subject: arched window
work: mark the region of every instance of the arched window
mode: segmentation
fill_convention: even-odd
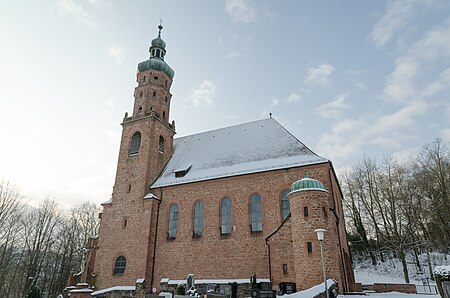
[[[132,154],[137,154],[139,151],[141,139],[141,135],[140,132],[135,132],[133,136],[132,136],[130,149],[129,152],[130,156]]]
[[[287,194],[291,191],[287,190],[284,190],[281,195],[281,208],[282,220],[286,219],[290,212],[290,203],[288,199]]]
[[[126,258],[123,256],[118,256],[115,261],[114,266],[113,274],[116,275],[120,275],[124,274],[126,266]]]
[[[222,235],[227,234],[231,234],[232,224],[232,215],[231,200],[228,198],[224,198],[221,203],[221,233]]]
[[[139,115],[140,115],[142,111],[142,107],[139,107],[137,113]]]
[[[165,137],[161,136],[159,138],[159,150],[162,154],[164,151],[164,144],[165,146],[164,142],[164,138]]]
[[[175,203],[174,205],[171,205],[169,209],[169,220],[168,235],[168,239],[174,239],[176,238],[176,234],[178,221],[178,207]]]
[[[166,119],[166,114],[164,110],[163,113],[163,119]]]
[[[262,230],[262,208],[261,199],[260,195],[256,194],[253,194],[250,198],[250,219],[251,231],[254,232],[261,232]]]
[[[204,221],[204,205],[202,201],[199,201],[195,203],[194,208],[194,224],[193,237],[200,237],[202,236]]]
[[[159,57],[160,57],[160,51],[158,48],[156,51],[156,56]]]

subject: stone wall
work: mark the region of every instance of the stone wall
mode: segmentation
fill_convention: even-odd
[[[311,220],[314,221],[314,214],[326,215],[328,235],[325,243],[328,269],[332,277],[340,282],[353,283],[352,279],[344,275],[340,251],[349,252],[344,232],[340,234],[340,240],[337,235],[344,225],[339,191],[336,187],[336,182],[331,172],[330,163],[231,177],[167,187],[151,190],[157,195],[162,197],[160,209],[155,268],[154,285],[158,286],[162,278],[183,279],[190,273],[194,273],[197,279],[247,279],[253,275],[269,280],[268,256],[265,238],[282,223],[281,204],[281,193],[290,188],[291,184],[304,176],[305,169],[309,176],[322,182],[328,190],[335,189],[328,195],[329,207],[335,208],[341,224],[336,227],[336,219],[331,211],[320,206],[315,207],[311,205]],[[138,181],[148,169],[134,170],[133,164],[140,163],[130,156],[118,165],[118,173],[112,204],[104,205],[98,254],[100,260],[95,268],[99,289],[116,285],[133,285],[137,278],[145,278],[150,287],[153,245],[156,222],[157,201],[151,200],[143,200],[146,191],[140,181],[137,185],[128,182]],[[287,229],[278,236],[280,240],[271,242],[274,253],[272,264],[274,287],[280,282],[292,282],[297,271],[295,267],[291,240]],[[249,197],[257,192],[262,198],[263,220],[263,232],[254,232],[250,231],[250,218]],[[232,200],[232,233],[228,235],[220,235],[220,202],[225,196]],[[310,230],[308,236],[313,244],[314,263],[306,262],[300,270],[322,279],[322,268],[314,260],[321,255],[314,232]],[[202,237],[192,238],[194,203],[201,199],[204,204],[204,228]],[[169,208],[173,203],[178,205],[178,222],[176,238],[167,240]],[[119,276],[112,275],[114,260],[117,256],[124,254],[127,258],[127,268],[124,274]],[[296,258],[309,258],[308,253],[298,253]],[[283,274],[283,264],[288,264],[288,274]],[[287,247],[276,242],[289,243]],[[306,251],[306,242],[301,249]],[[345,291],[345,285],[338,285]],[[126,191],[131,184],[131,192]],[[123,174],[119,171],[123,167]]]
[[[269,278],[268,255],[265,237],[279,227],[282,221],[281,206],[281,193],[290,187],[292,183],[303,177],[305,169],[310,177],[321,181],[327,189],[335,188],[336,181],[331,176],[329,163],[316,165],[245,175],[167,187],[163,188],[163,195],[159,225],[155,273],[157,282],[163,278],[184,279],[189,273],[193,273],[197,279],[243,279],[256,274],[260,278]],[[325,251],[330,276],[342,282],[345,278],[340,250],[349,253],[345,233],[340,233],[340,242],[338,238],[338,228],[344,227],[339,192],[335,190],[326,197],[329,202],[325,209],[320,206],[311,206],[311,222],[315,222],[317,216],[325,216],[326,227],[329,233],[325,242]],[[273,254],[272,265],[273,285],[276,289],[279,282],[292,282],[298,269],[294,264],[292,238],[288,228],[280,230],[279,241],[272,239],[270,243]],[[313,242],[313,251],[314,261],[298,266],[301,272],[316,276],[313,282],[304,285],[299,289],[314,285],[316,280],[322,280],[322,273],[319,244],[313,230],[308,231],[308,239]],[[255,233],[250,231],[250,218],[249,197],[256,192],[262,197],[263,221],[263,231]],[[233,228],[231,235],[220,235],[220,202],[225,196],[232,200],[232,214]],[[204,228],[202,237],[193,238],[193,208],[195,203],[201,199],[204,203]],[[172,204],[178,204],[178,224],[176,239],[167,239],[169,209]],[[303,261],[310,257],[306,252],[306,241],[302,246],[303,253],[298,253],[297,258]],[[336,226],[336,218],[329,208],[336,208],[340,223],[339,227]],[[288,274],[283,274],[283,264],[288,264]],[[296,232],[301,231],[306,227],[299,225]],[[348,278],[348,284],[354,284],[352,277]],[[341,289],[346,290],[345,285],[338,285]],[[346,266],[351,269],[351,263]],[[160,193],[158,188],[155,192]]]
[[[365,284],[361,285],[361,290],[363,289],[369,291],[373,291],[378,293],[391,292],[398,292],[411,294],[415,294],[417,293],[416,286],[413,284],[401,284],[379,283],[375,283],[373,284]]]

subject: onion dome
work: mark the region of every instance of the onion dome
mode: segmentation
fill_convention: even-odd
[[[149,50],[150,54],[150,58],[149,59],[138,64],[138,72],[141,72],[149,70],[155,70],[162,71],[171,79],[173,79],[174,73],[173,69],[163,60],[166,54],[166,44],[161,37],[161,31],[164,27],[160,24],[158,27],[159,31],[158,33],[158,37],[152,40],[151,45]]]
[[[319,181],[308,177],[305,177],[293,183],[291,187],[291,191],[290,193],[301,191],[307,191],[312,190],[328,192],[325,188],[323,184]]]
[[[160,36],[160,33],[159,36],[157,38],[153,39],[151,43],[151,47],[159,47],[163,49],[167,48],[166,47],[166,43],[164,41]],[[162,26],[158,26],[161,27],[162,29]]]

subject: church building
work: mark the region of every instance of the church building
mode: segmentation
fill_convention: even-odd
[[[251,296],[241,291],[249,286],[251,277],[256,276],[258,285],[281,291],[285,284],[295,285],[297,291],[309,288],[323,282],[321,251],[315,229],[326,229],[323,245],[327,277],[336,281],[339,292],[353,291],[355,284],[346,234],[342,202],[342,193],[331,161],[316,154],[271,117],[264,119],[187,136],[175,138],[175,121],[170,121],[171,93],[174,71],[166,62],[166,44],[161,37],[161,24],[158,37],[151,41],[150,58],[138,64],[133,110],[130,116],[126,113],[121,124],[123,128],[114,187],[111,200],[104,202],[98,239],[94,239],[84,278],[95,288],[94,296],[103,297],[107,291],[144,289],[148,292],[168,291],[185,282],[187,275],[193,274],[196,286],[204,293],[208,288],[228,294],[231,288],[238,289],[239,296]]]

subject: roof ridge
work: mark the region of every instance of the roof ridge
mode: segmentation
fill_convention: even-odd
[[[255,120],[238,124],[236,124],[229,126],[214,129],[197,133],[187,135],[176,138],[173,139],[176,140],[180,140],[182,139],[200,135],[209,133],[219,131],[236,127],[241,126],[247,125],[252,123],[270,121],[268,120],[272,120],[279,124],[281,127],[281,124],[273,118],[262,118],[264,119]]]

